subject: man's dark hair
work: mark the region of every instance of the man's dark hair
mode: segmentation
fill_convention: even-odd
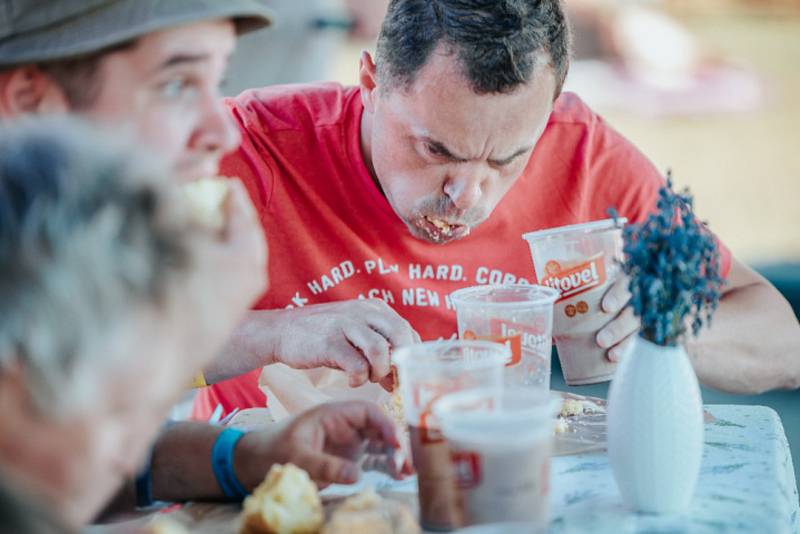
[[[406,87],[413,82],[418,71],[425,65],[433,51],[442,43],[457,56],[474,91],[479,94],[510,92],[530,80],[537,65],[537,57],[544,53],[553,69],[556,82],[556,97],[560,92],[568,69],[571,44],[571,36],[561,1],[557,0],[391,0],[378,40],[376,57],[380,76],[384,81]]]
[[[79,111],[92,105],[98,96],[102,85],[102,80],[98,73],[100,64],[103,58],[110,54],[131,49],[138,43],[138,39],[134,39],[96,51],[86,54],[74,57],[39,63],[37,66],[57,84],[61,87],[68,102],[74,111]]]

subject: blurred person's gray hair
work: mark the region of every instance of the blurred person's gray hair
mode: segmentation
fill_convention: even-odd
[[[447,53],[452,53],[458,58],[464,74],[476,94],[508,93],[529,82],[536,73],[542,56],[553,70],[556,82],[555,98],[560,93],[568,71],[572,44],[571,33],[561,0],[391,0],[378,38],[376,60],[380,79],[391,89],[394,85],[405,89],[412,84],[417,74],[438,46],[444,45]]]
[[[34,404],[48,412],[90,400],[96,384],[105,369],[118,364],[124,351],[117,344],[135,341],[124,335],[126,322],[143,306],[165,307],[171,280],[183,273],[190,261],[183,237],[184,225],[179,217],[171,216],[161,168],[139,154],[73,118],[29,120],[0,128],[0,373],[12,365],[19,365]]]

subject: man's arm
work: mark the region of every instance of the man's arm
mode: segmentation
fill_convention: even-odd
[[[351,387],[359,386],[368,381],[383,384],[387,389],[391,389],[390,356],[392,349],[419,341],[419,336],[406,321],[382,300],[369,299],[344,301],[289,309],[251,311],[235,331],[222,353],[203,371],[208,384],[215,383],[273,363],[283,363],[298,370],[324,367],[341,370],[348,374]]]
[[[755,394],[774,389],[800,389],[800,326],[789,304],[771,284],[745,265],[732,258],[730,271],[719,306],[712,319],[711,328],[703,328],[698,338],[689,338],[687,349],[700,383],[729,393]],[[621,278],[607,293],[603,301],[603,310],[614,318],[597,335],[598,346],[609,349],[608,360],[615,362],[620,359],[641,325],[628,304],[630,298],[626,278]]]
[[[800,389],[800,326],[789,304],[776,289],[762,277],[734,258],[719,307],[713,317],[711,328],[703,330],[698,338],[690,341],[688,351],[699,379],[703,384],[726,392],[746,394],[757,394],[773,389]]]
[[[312,479],[320,486],[336,483],[348,484],[358,481],[361,472],[355,462],[367,439],[396,448],[400,447],[393,421],[374,404],[362,401],[349,401],[329,404],[312,408],[295,417],[261,430],[249,432],[238,442],[234,450],[233,466],[236,477],[249,492],[263,480],[272,464],[292,463],[307,471]],[[215,441],[224,428],[200,423],[180,423],[165,429],[155,444],[151,464],[152,495],[155,500],[176,501],[225,498],[212,470],[211,456]],[[404,473],[410,473],[410,466],[406,465]]]

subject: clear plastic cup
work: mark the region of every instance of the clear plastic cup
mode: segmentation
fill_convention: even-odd
[[[627,219],[611,219],[550,229],[524,234],[523,237],[529,244],[536,274],[539,284],[557,289],[560,294],[554,309],[553,333],[566,383],[570,385],[591,384],[610,380],[617,366],[606,359],[606,350],[596,344],[596,334],[613,318],[601,310],[602,297],[619,275],[623,251],[622,228]]]
[[[456,494],[448,449],[433,413],[433,406],[441,397],[449,393],[477,388],[501,388],[503,383],[503,367],[509,356],[508,347],[488,341],[437,341],[417,344],[397,349],[392,358],[398,372],[398,379],[404,414],[409,430],[413,461],[417,472],[421,523],[426,530],[450,531],[460,524],[455,500]]]
[[[552,449],[555,418],[561,407],[561,397],[548,392],[521,387],[500,390],[488,388],[458,392],[444,397],[436,403],[434,410],[450,449],[459,495],[459,515],[463,526],[501,522],[523,522],[545,531],[549,520],[549,468]]]
[[[535,285],[518,285],[489,285],[469,287],[453,292],[450,297],[456,309],[459,337],[466,340],[473,339],[487,340],[505,344],[509,347],[511,356],[505,367],[505,385],[533,387],[548,390],[550,386],[550,369],[554,302],[559,298],[559,292],[552,288]]]

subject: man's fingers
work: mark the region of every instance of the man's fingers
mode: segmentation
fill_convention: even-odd
[[[361,439],[369,439],[382,442],[393,447],[400,447],[394,422],[374,402],[358,401],[348,401],[326,404],[325,408],[333,416],[357,431]]]
[[[365,357],[369,367],[369,379],[373,382],[378,382],[391,373],[390,363],[390,354],[391,348],[388,340],[378,332],[364,325],[354,323],[343,328],[344,333],[349,343],[355,347]]]
[[[610,362],[615,363],[619,362],[625,355],[633,341],[636,334],[635,333],[630,335],[621,342],[612,348],[607,352],[607,357]]]
[[[339,342],[336,342],[334,346],[329,348],[329,367],[340,369],[346,373],[349,379],[349,383],[350,387],[357,387],[362,385],[368,381],[370,376],[370,367],[368,362],[361,352],[349,343],[346,338],[347,334],[342,334],[346,337]]]
[[[621,342],[631,335],[639,330],[640,324],[638,318],[634,315],[631,307],[626,307],[618,316],[599,331],[596,338],[597,344],[603,348],[609,348],[613,347]]]
[[[370,303],[374,308],[375,313],[371,314],[367,319],[370,326],[385,337],[389,342],[393,349],[419,342],[419,336],[407,321],[382,300],[374,299]]]
[[[611,314],[616,314],[626,306],[631,297],[628,287],[629,282],[627,277],[621,275],[611,286],[603,297],[601,306],[604,312]]]
[[[395,380],[394,374],[390,373],[381,379],[379,383],[382,388],[386,391],[390,393],[394,392],[395,387],[397,386]]]
[[[358,481],[360,474],[360,470],[356,464],[350,460],[320,451],[303,451],[294,459],[299,466],[307,471],[310,477],[319,485],[338,484],[352,484]]]
[[[243,184],[237,180],[228,180],[228,193],[224,201],[223,206],[226,215],[227,227],[227,232],[236,235],[236,231],[244,226],[251,227],[258,224],[258,217],[255,209]]]

